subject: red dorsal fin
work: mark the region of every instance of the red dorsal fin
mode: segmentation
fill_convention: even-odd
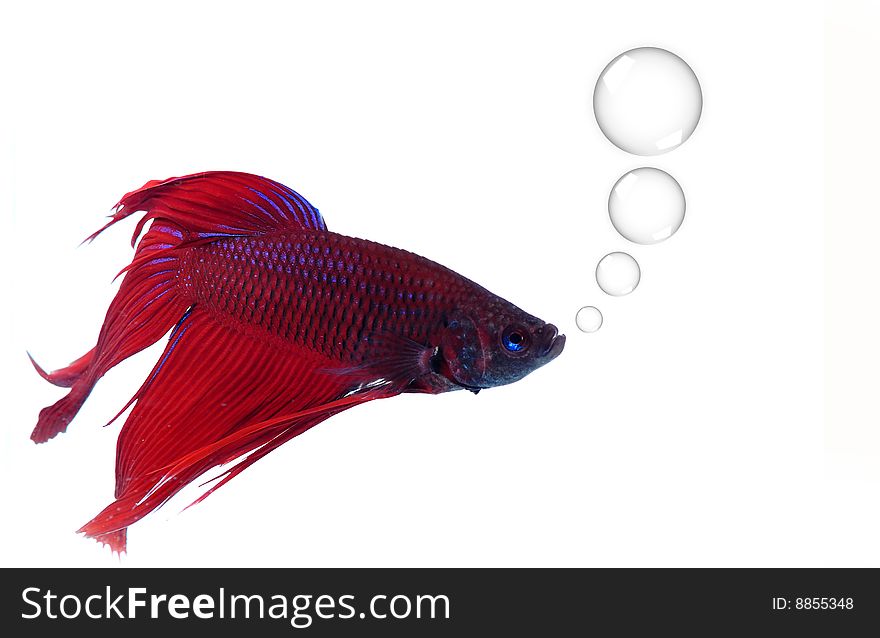
[[[228,171],[210,171],[158,181],[149,181],[142,187],[125,195],[116,206],[116,211],[106,225],[87,239],[92,240],[106,228],[138,211],[148,212],[139,222],[133,235],[132,246],[148,221],[155,219],[165,220],[185,229],[190,239],[218,236],[263,234],[285,228],[326,230],[326,225],[318,210],[303,197],[283,184],[252,174]]]

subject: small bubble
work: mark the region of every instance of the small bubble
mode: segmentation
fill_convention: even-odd
[[[646,156],[662,154],[679,146],[691,136],[699,121],[702,108],[702,94],[699,82],[692,69],[679,57],[663,49],[651,47],[643,47],[627,51],[614,58],[603,70],[594,89],[593,106],[597,122],[604,135],[618,148],[636,155]]]
[[[599,286],[605,293],[614,296],[623,296],[629,294],[638,286],[640,279],[640,269],[636,260],[627,253],[619,252],[612,252],[603,257],[599,262],[596,269],[596,279]]]
[[[590,306],[585,306],[578,310],[575,318],[577,327],[582,331],[586,333],[596,332],[602,325],[603,321],[603,317],[601,313],[596,307]]]
[[[672,236],[679,228],[683,221],[686,207],[684,194],[678,182],[666,172],[655,168],[643,167],[629,172],[622,176],[613,187],[608,202],[609,215],[613,226],[626,239],[639,244],[652,244],[660,242]]]

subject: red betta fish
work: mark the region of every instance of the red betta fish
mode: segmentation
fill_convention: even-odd
[[[71,390],[64,398],[41,411],[31,439],[40,444],[65,431],[99,379],[114,366],[170,333],[166,349],[144,383],[122,410],[134,405],[118,436],[115,500],[78,531],[125,552],[127,528],[160,506],[183,487],[211,468],[236,461],[196,503],[272,450],[333,415],[358,404],[407,392],[436,393],[462,389],[474,391],[514,382],[560,355],[566,338],[548,324],[449,269],[410,252],[328,231],[318,210],[293,190],[266,178],[238,172],[208,172],[149,183],[121,198],[109,223],[88,239],[135,212],[144,211],[132,238],[136,253],[108,310],[95,347],[67,367],[48,374],[34,363],[43,379]]]

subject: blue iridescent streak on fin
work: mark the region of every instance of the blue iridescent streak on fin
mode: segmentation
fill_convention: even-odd
[[[151,299],[147,301],[143,304],[143,309],[145,309],[171,291],[172,290],[166,290],[156,295]]]
[[[307,227],[318,230],[326,230],[326,226],[317,208],[312,205],[304,198],[287,186],[280,185],[286,193],[294,202],[303,214],[304,224]],[[311,226],[308,221],[309,216],[311,219]],[[308,215],[306,215],[306,209],[308,209]]]
[[[221,237],[225,238],[234,237],[238,237],[243,236],[241,233],[237,234],[230,233],[208,232],[199,232],[198,235],[199,238],[204,238]]]
[[[287,215],[283,212],[273,200],[261,192],[253,188],[248,187],[248,189],[257,195],[272,206],[282,219],[287,219]]]
[[[185,321],[191,314],[194,306],[190,306],[185,312],[177,323],[172,330],[169,337],[173,337],[178,330]]]
[[[260,211],[268,217],[277,223],[277,220],[265,209],[249,199],[243,197],[242,200]]]
[[[161,293],[157,295],[153,296],[152,292],[153,293],[157,290],[162,287],[168,286],[168,283],[166,281],[162,281],[154,286],[146,292],[139,296],[138,299],[141,300],[148,297],[152,297],[144,303],[143,307],[145,308],[171,290],[166,290]]]
[[[291,189],[284,187],[291,198],[303,214],[304,225],[313,229],[320,230],[326,230],[326,225],[317,208],[310,204],[307,200]],[[311,226],[308,221],[309,217],[311,217]],[[309,215],[306,215],[307,208]]]
[[[153,278],[162,276],[167,274],[168,273],[174,272],[174,269],[167,269],[169,270],[165,270],[157,271],[144,278],[147,279],[151,279]]]
[[[307,229],[326,230],[326,225],[318,210],[296,192],[282,184],[276,184],[278,189],[268,185],[267,192],[282,201],[290,214],[289,216],[276,202],[273,198],[257,189],[250,187],[248,189],[270,205],[278,214],[282,220],[294,221],[300,223]],[[279,221],[267,210],[253,201],[242,198],[249,204],[263,213],[272,220]]]
[[[173,351],[179,341],[185,333],[190,324],[183,325],[191,314],[193,307],[190,306],[172,330],[169,339],[173,340],[170,346],[163,356],[147,383],[151,383],[164,365],[166,361]]]
[[[294,202],[299,210],[303,218],[304,225],[308,226],[308,220],[307,220],[305,208],[302,203],[299,199],[294,199]]]
[[[159,232],[170,234],[178,239],[182,239],[183,235],[181,231],[177,229],[164,226],[157,226],[153,225],[152,229]]]
[[[275,195],[284,202],[285,205],[291,213],[293,221],[299,222],[300,221],[299,217],[294,209],[291,205],[290,201],[283,195],[274,189],[270,189],[270,192]]]

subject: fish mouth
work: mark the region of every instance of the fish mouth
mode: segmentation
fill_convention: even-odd
[[[557,357],[562,351],[564,347],[566,339],[565,335],[558,333],[558,329],[552,324],[546,324],[547,339],[544,348],[539,356],[547,359],[549,361]]]

